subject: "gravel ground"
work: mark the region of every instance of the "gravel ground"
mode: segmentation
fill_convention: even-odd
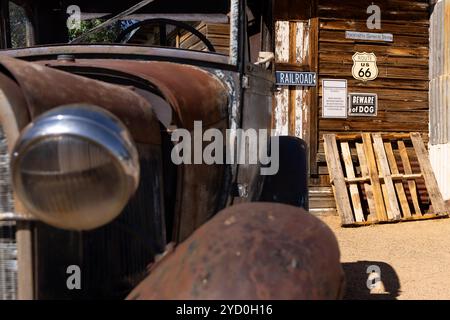
[[[327,216],[320,219],[328,224],[335,233],[341,249],[341,260],[346,274],[347,282],[346,299],[450,299],[450,275],[448,271],[450,264],[450,219],[445,219],[399,223],[355,228],[340,228],[340,218],[336,216]],[[367,270],[369,266],[378,266],[381,271],[381,278],[382,284],[371,292],[367,285],[368,277]]]

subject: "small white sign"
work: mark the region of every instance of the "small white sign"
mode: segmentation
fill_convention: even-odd
[[[372,33],[362,32],[350,31],[346,31],[345,36],[346,34],[346,39],[359,40],[377,41],[388,42],[392,42],[394,41],[393,36],[393,34],[387,33]]]
[[[322,118],[347,118],[347,104],[348,100],[347,89],[347,80],[343,79],[323,79],[322,82],[323,93],[322,106]]]

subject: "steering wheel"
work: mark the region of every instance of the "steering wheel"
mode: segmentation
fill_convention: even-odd
[[[115,42],[122,43],[126,39],[127,35],[139,28],[146,25],[157,24],[159,25],[160,33],[160,44],[163,45],[168,46],[167,37],[166,35],[167,25],[175,26],[185,30],[191,33],[200,39],[206,46],[210,52],[217,52],[211,42],[207,39],[205,35],[190,25],[186,23],[179,21],[170,19],[158,18],[153,19],[147,19],[136,23],[127,28],[120,33]]]

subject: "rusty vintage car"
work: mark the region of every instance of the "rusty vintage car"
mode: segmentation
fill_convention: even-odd
[[[286,137],[279,139],[279,173],[266,177],[259,173],[263,163],[177,163],[173,162],[174,133],[181,129],[191,133],[200,120],[204,130],[215,129],[223,133],[230,129],[270,129],[274,83],[272,1],[128,0],[119,2],[76,0],[2,0],[0,15],[1,46],[0,57],[0,299],[143,299],[332,299],[341,297],[343,279],[336,239],[327,227],[298,207],[307,208],[306,145],[298,139]],[[67,282],[76,268],[81,271],[80,287],[70,287]],[[90,29],[73,34],[71,23],[86,25],[91,20]]]

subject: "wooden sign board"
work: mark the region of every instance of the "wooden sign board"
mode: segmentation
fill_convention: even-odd
[[[378,98],[377,94],[367,93],[349,93],[349,107],[348,114],[349,116],[368,117],[373,117],[377,116]]]

